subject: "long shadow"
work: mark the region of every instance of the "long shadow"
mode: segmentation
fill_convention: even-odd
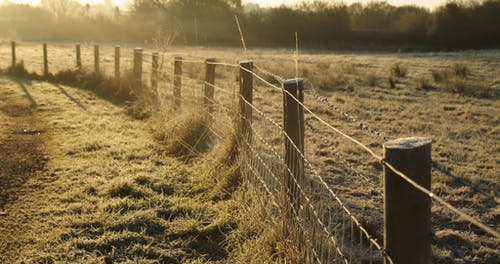
[[[11,77],[9,79],[17,83],[22,90],[23,91],[30,102],[32,108],[36,108],[37,107],[37,103],[28,91],[25,85],[26,84],[31,85],[31,80],[25,79],[15,78]]]
[[[474,183],[468,180],[453,174],[452,170],[447,169],[441,164],[435,161],[432,161],[432,166],[436,169],[452,179],[456,182],[463,185],[467,186],[473,189],[476,193],[480,193],[490,198],[494,199],[494,197],[489,193],[482,188],[479,183]]]
[[[58,88],[60,92],[64,95],[76,105],[83,110],[87,110],[85,106],[77,99],[73,97],[69,94],[67,93],[65,89],[58,84],[53,84],[54,87]]]

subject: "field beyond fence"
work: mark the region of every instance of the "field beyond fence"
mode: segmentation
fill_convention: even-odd
[[[89,75],[95,78],[108,80],[116,88],[102,95],[107,97],[118,96],[137,103],[152,114],[172,116],[197,113],[202,115],[205,133],[188,144],[188,154],[193,155],[219,143],[231,135],[237,138],[238,159],[241,164],[241,173],[250,192],[256,194],[268,218],[282,233],[291,252],[289,258],[292,263],[454,263],[461,259],[481,263],[498,261],[498,244],[500,237],[497,226],[497,187],[489,190],[453,172],[433,157],[433,145],[437,141],[425,131],[416,131],[415,135],[400,138],[362,119],[363,113],[354,114],[337,105],[340,99],[333,101],[301,77],[297,65],[287,65],[296,69],[294,78],[284,78],[252,60],[225,61],[218,58],[200,58],[185,54],[180,56],[164,52],[148,51],[138,48],[90,46],[86,45],[42,44],[39,50],[12,41],[9,54],[0,52],[0,65],[9,68],[3,72],[13,75],[20,74],[14,69],[22,67],[28,77],[58,82],[81,84],[68,75]],[[486,219],[469,207],[464,208],[432,189],[434,177],[452,178],[472,192],[493,204],[488,209],[494,216]],[[456,233],[460,231],[476,238],[467,245]],[[344,130],[328,119],[335,115],[337,121],[349,124],[350,130]],[[393,127],[408,125],[394,117]],[[370,144],[356,136],[360,133],[370,138]],[[102,93],[103,87],[93,87],[96,93]],[[402,69],[393,69],[402,77]],[[447,189],[440,183],[439,190]]]

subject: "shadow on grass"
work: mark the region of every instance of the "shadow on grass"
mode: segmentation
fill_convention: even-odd
[[[69,94],[66,91],[63,87],[58,84],[53,84],[54,87],[58,88],[59,91],[71,101],[77,106],[83,110],[87,110],[85,106],[77,99],[73,97]]]
[[[9,79],[13,81],[18,84],[18,85],[24,93],[26,97],[30,102],[30,106],[33,108],[37,108],[37,104],[35,100],[31,95],[27,89],[25,85],[26,84],[31,85],[31,80],[22,78],[9,77]]]

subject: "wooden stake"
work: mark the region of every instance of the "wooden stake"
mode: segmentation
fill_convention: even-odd
[[[16,42],[14,41],[11,42],[12,58],[12,67],[15,67],[16,65]]]
[[[174,109],[179,109],[181,104],[181,98],[182,76],[182,57],[175,57],[174,62],[174,89],[173,93],[174,99]]]
[[[426,264],[431,263],[431,200],[429,196],[416,189],[406,181],[384,166],[384,186],[385,190],[384,205],[384,247],[394,263],[417,264]],[[431,184],[431,139],[414,137],[415,138],[404,138],[386,142],[384,146],[384,160],[425,188],[430,190]],[[389,263],[386,259],[384,263]]]
[[[120,55],[121,51],[120,50],[120,46],[115,46],[114,64],[115,68],[115,78],[118,79],[120,78]]]
[[[81,54],[81,46],[80,44],[76,44],[76,66],[78,70],[81,70],[82,69]]]
[[[210,58],[206,60],[206,70],[204,90],[204,103],[210,113],[212,113],[214,109],[213,110],[214,94],[214,89],[213,85],[215,84],[215,69],[216,65],[211,63],[215,62],[215,58]]]
[[[99,45],[95,45],[94,48],[94,68],[95,74],[100,74],[100,60]]]
[[[47,45],[45,42],[43,45],[43,56],[44,76],[48,76],[49,72],[48,67],[48,58],[47,49]]]
[[[136,90],[138,90],[142,88],[142,65],[143,51],[141,48],[137,48],[135,49],[134,50],[134,82]]]
[[[251,144],[252,140],[251,126],[252,122],[252,108],[248,105],[253,103],[253,76],[251,72],[250,72],[253,68],[253,61],[241,61],[240,64],[239,78],[240,86],[239,95],[240,93],[239,105],[240,119],[239,132],[240,142],[246,141],[246,143]],[[246,145],[245,143],[241,143],[242,146]]]
[[[298,213],[300,209],[300,197],[297,184],[303,186],[305,181],[304,160],[300,153],[304,153],[304,113],[303,108],[298,102],[303,103],[304,99],[303,90],[303,79],[292,79],[284,81],[283,85],[284,90],[283,97],[284,121],[284,131],[288,137],[283,138],[285,139],[284,154],[286,167],[284,170],[283,185],[285,189],[284,197],[285,221],[294,222],[293,211]],[[289,232],[285,229],[285,235]]]

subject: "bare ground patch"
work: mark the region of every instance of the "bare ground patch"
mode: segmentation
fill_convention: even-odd
[[[41,148],[45,140],[43,126],[40,121],[36,120],[31,108],[18,102],[14,102],[0,95],[0,99],[3,103],[0,109],[1,114],[5,115],[9,123],[4,126],[0,140],[0,187],[0,213],[5,214],[2,210],[5,204],[15,200],[18,194],[18,190],[30,177],[35,176],[37,172],[43,170],[47,161],[46,157],[42,153]]]

